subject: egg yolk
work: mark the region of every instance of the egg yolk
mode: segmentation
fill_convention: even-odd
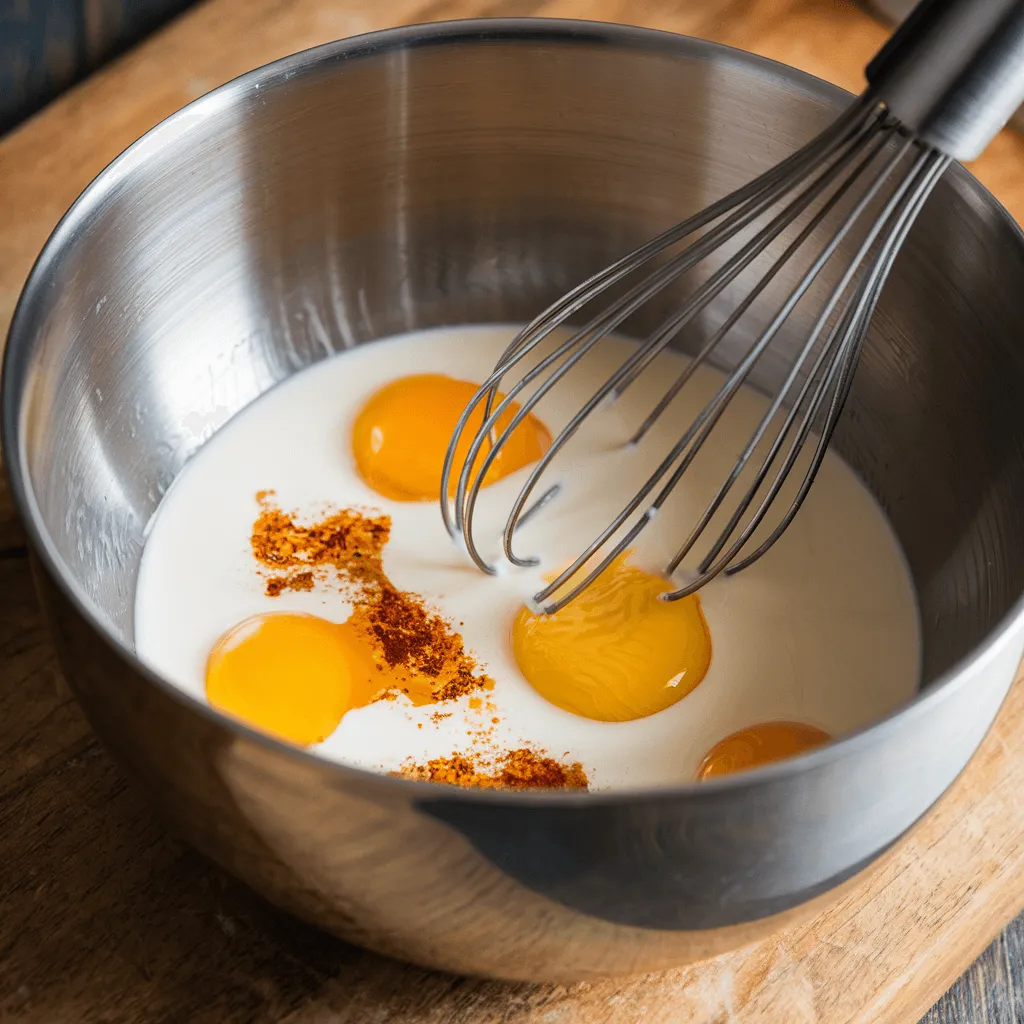
[[[366,483],[382,496],[399,501],[438,500],[440,493],[442,469],[447,448],[456,423],[480,385],[437,374],[420,374],[401,378],[384,386],[367,401],[356,418],[351,441],[357,469]],[[540,459],[550,446],[552,437],[542,422],[531,414],[527,416],[510,436],[486,474],[484,484],[489,485]],[[453,495],[473,438],[483,424],[484,402],[473,411],[459,442],[450,481],[450,491]],[[520,407],[514,402],[495,425],[498,434],[507,427]],[[477,460],[483,460],[488,450],[485,444]]]
[[[828,742],[831,737],[823,731],[813,726],[797,722],[777,721],[757,725],[737,731],[719,742],[705,756],[697,772],[697,778],[702,779],[751,769],[795,756]]]
[[[214,647],[207,662],[206,689],[211,705],[264,731],[302,746],[320,742],[332,733],[352,703],[353,689],[350,648],[337,625],[307,614],[273,613],[250,617],[229,630]]]
[[[277,612],[254,615],[228,630],[212,649],[206,668],[206,690],[210,705],[265,732],[304,747],[322,741],[335,730],[346,712],[369,704],[387,693],[401,693],[414,707],[438,702],[451,687],[452,677],[465,670],[458,660],[448,659],[430,674],[410,670],[401,664],[391,664],[374,639],[374,627],[364,608],[356,607],[348,621],[338,624],[308,614]]]
[[[623,554],[575,600],[553,615],[538,615],[525,608],[519,610],[512,627],[512,645],[519,669],[530,684],[551,703],[580,716],[601,721],[625,721],[647,717],[677,702],[701,683],[710,665],[712,650],[710,634],[696,594],[671,603],[658,598],[672,588],[666,581],[628,564]]]

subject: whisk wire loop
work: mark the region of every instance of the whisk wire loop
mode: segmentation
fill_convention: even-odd
[[[750,566],[767,552],[789,527],[807,495],[820,467],[851,388],[857,364],[871,318],[892,265],[916,218],[935,185],[952,161],[938,150],[929,150],[925,155],[927,164],[925,173],[899,213],[893,232],[873,268],[858,302],[845,338],[848,355],[838,363],[841,375],[809,467],[801,484],[787,511],[768,537],[752,552],[733,565],[726,558],[726,574],[734,574]],[[764,518],[799,453],[799,447],[781,473],[777,484],[766,497],[748,529],[731,554],[735,557]],[[810,432],[813,421],[813,413],[807,420],[802,432],[801,446]],[[686,596],[686,589],[666,595],[666,599]]]
[[[897,253],[922,206],[951,160],[907,133],[869,91],[823,133],[774,168],[639,247],[573,289],[520,331],[460,416],[442,470],[441,511],[449,535],[461,540],[474,563],[486,573],[498,571],[476,543],[475,512],[488,473],[515,431],[597,346],[660,296],[663,304],[698,266],[709,270],[567,419],[517,492],[500,537],[505,559],[515,566],[535,566],[539,559],[516,552],[517,530],[561,493],[559,482],[533,496],[558,456],[598,407],[620,398],[675,343],[696,351],[626,441],[639,447],[703,367],[714,363],[726,340],[736,338],[745,317],[758,313],[787,270],[794,281],[738,356],[717,387],[640,486],[564,570],[533,596],[537,609],[552,614],[573,600],[634,543],[670,498],[774,342],[809,298],[821,292],[826,269],[843,259],[842,271],[830,276],[803,338],[786,363],[750,436],[664,570],[673,575],[721,515],[727,518],[686,583],[663,596],[673,601],[694,593],[721,573],[736,573],[759,559],[784,534],[810,489],[849,393],[872,314]],[[784,514],[764,540],[755,537],[816,431],[818,436],[806,470]],[[741,292],[722,323],[701,339],[690,334],[730,287]],[[749,469],[754,472],[731,511],[725,506]],[[551,335],[579,316],[585,321],[562,340]],[[463,463],[455,465],[474,415],[476,419]],[[614,291],[613,297],[587,316],[588,308]],[[793,278],[792,267],[797,260],[807,263]]]
[[[759,178],[656,237],[575,288],[524,328],[503,353],[495,370],[470,401],[459,419],[442,469],[442,518],[451,537],[462,535],[471,557],[484,572],[493,573],[495,569],[480,557],[465,521],[466,487],[458,486],[452,513],[448,498],[457,442],[464,433],[474,410],[484,401],[484,427],[479,431],[475,451],[467,456],[460,476],[469,475],[485,439],[491,442],[492,456],[480,469],[481,481],[504,442],[494,437],[492,428],[517,394],[555,362],[578,345],[584,350],[566,365],[517,420],[516,426],[593,345],[662,289],[706,255],[725,234],[745,226],[777,198],[780,183],[785,184],[787,171],[812,165],[833,150],[850,144],[879,121],[879,112],[863,97],[825,132]],[[609,309],[572,336],[521,380],[496,414],[491,412],[501,379],[563,323],[605,289],[610,288],[679,241],[749,200],[756,201],[752,208],[729,219],[696,251],[685,250],[649,280],[638,284]],[[475,503],[475,494],[470,490],[469,508]],[[723,289],[729,281],[719,278]],[[825,178],[830,174],[828,167],[821,177]],[[709,290],[707,301],[715,296]],[[681,316],[677,329],[685,322]]]
[[[731,564],[758,527],[774,501],[808,438],[825,396],[831,392],[834,397],[818,447],[823,455],[849,388],[867,325],[876,303],[890,263],[916,213],[912,206],[914,199],[924,200],[915,191],[909,202],[904,195],[900,201],[900,217],[879,258],[858,283],[855,297],[831,331],[758,472],[727,524],[698,567],[698,577],[685,587],[665,595],[665,600],[675,600],[693,593],[723,571],[730,575],[744,567],[744,563]],[[801,412],[804,418],[784,462],[762,503],[738,538],[720,560],[715,561],[749,508]],[[817,450],[797,496],[773,536],[743,561],[750,565],[773,544],[788,526],[811,484],[821,460]],[[929,176],[943,170],[939,154],[923,154],[921,163]],[[699,533],[696,529],[666,568],[670,574],[686,555]],[[738,474],[734,473],[713,501],[720,503],[723,491],[734,482]],[[808,405],[805,401],[815,381],[817,385]],[[751,451],[748,447],[742,458],[749,458]]]
[[[686,249],[646,285],[638,286],[612,307],[612,316],[603,316],[585,326],[536,368],[528,373],[499,405],[477,434],[463,467],[456,494],[456,527],[462,526],[465,543],[475,561],[482,563],[472,538],[472,513],[487,471],[511,433],[566,373],[604,336],[678,274],[680,265],[687,270],[718,245],[722,236],[750,223],[785,190],[776,187],[767,199],[763,198],[752,210],[740,210],[693,249]],[[617,397],[669,343],[673,336],[744,270],[772,239],[802,213],[857,152],[851,145],[870,130],[871,125],[859,125],[852,137],[840,138],[837,156],[783,212],[753,238],[700,288],[584,405],[560,433],[531,474],[512,507],[503,536],[505,557],[515,566],[536,566],[537,558],[518,556],[512,548],[512,539],[519,524],[520,513],[549,465],[585,420],[598,407],[610,397]],[[490,431],[519,391],[582,338],[582,346],[572,357],[567,359],[524,405],[500,437],[493,441]],[[486,440],[492,440],[491,449],[478,472],[474,462]],[[814,221],[815,225],[853,182],[848,182]],[[857,173],[874,157],[885,140],[881,140],[860,163]],[[476,474],[466,498],[464,485],[475,470]],[[491,389],[489,382],[480,389],[478,396]],[[509,361],[517,361],[524,349]]]

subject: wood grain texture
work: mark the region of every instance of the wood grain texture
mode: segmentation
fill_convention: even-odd
[[[1024,783],[1024,685],[1017,684],[984,746],[951,791],[907,840],[838,904],[808,923],[706,963],[641,980],[564,987],[502,984],[437,975],[365,953],[284,918],[165,835],[140,797],[122,781],[94,740],[62,682],[33,599],[21,538],[6,492],[0,492],[0,1020],[44,1024],[169,1024],[174,1021],[241,1021],[304,1024],[696,1024],[882,1024],[917,1020],[1024,904],[1024,808],[1017,797]],[[211,0],[74,91],[0,143],[0,331],[5,329],[30,262],[63,211],[95,173],[138,135],[182,104],[251,67],[318,42],[394,24],[473,15],[534,14],[633,22],[713,38],[773,57],[857,89],[862,66],[885,32],[852,4],[820,0],[447,0]],[[976,170],[1013,212],[1024,217],[1024,141],[1007,134]],[[929,1018],[930,1024],[985,1020],[953,1013],[988,1006],[998,948]],[[996,1021],[1016,1019],[1012,992],[1002,1000]],[[1008,932],[1003,953],[1020,940]]]

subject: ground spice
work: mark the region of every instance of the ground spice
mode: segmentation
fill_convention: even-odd
[[[390,667],[402,666],[409,670],[435,679],[441,677],[449,667],[455,666],[458,674],[471,672],[472,662],[467,659],[462,638],[452,630],[442,617],[429,611],[417,597],[399,591],[388,582],[382,582],[378,593],[367,603],[364,613],[370,631],[377,640],[384,658]]]
[[[387,515],[374,516],[354,509],[327,512],[320,520],[305,525],[275,505],[272,490],[258,493],[259,512],[251,534],[252,551],[266,578],[265,594],[274,598],[288,591],[311,591],[318,581],[334,581],[354,610],[341,627],[351,638],[361,681],[355,681],[354,707],[404,694],[415,706],[454,700],[471,693],[469,707],[481,721],[467,733],[476,752],[429,760],[421,766],[408,761],[395,775],[468,787],[514,789],[588,789],[588,776],[579,762],[566,763],[524,747],[493,754],[498,716],[488,694],[494,685],[466,651],[462,637],[418,595],[397,589],[383,571],[382,552],[390,537],[391,520]],[[437,724],[449,715],[434,711],[430,719]]]
[[[297,591],[311,591],[315,583],[313,571],[306,570],[287,576],[273,576],[267,578],[265,592],[267,596],[275,597],[288,590]]]
[[[392,775],[410,779],[436,782],[465,787],[508,789],[588,789],[589,780],[580,762],[564,764],[553,758],[526,748],[505,751],[493,761],[471,755],[455,753],[448,757],[432,759],[421,765],[409,762]]]
[[[274,491],[257,492],[260,512],[253,526],[251,544],[254,556],[261,566],[277,573],[268,580],[267,596],[276,596],[288,589],[310,590],[314,574],[322,576],[332,568],[354,583],[367,582],[382,574],[381,553],[390,536],[391,521],[388,515],[372,516],[355,509],[346,509],[328,514],[320,520],[308,525],[297,524],[294,514],[285,513],[273,503]]]
[[[390,536],[391,520],[387,515],[374,516],[353,508],[330,512],[318,521],[304,525],[274,504],[274,491],[260,491],[256,496],[260,509],[251,534],[251,549],[261,567],[274,573],[266,578],[265,594],[274,598],[287,591],[312,591],[317,579],[328,579],[332,573],[354,608],[346,626],[359,635],[371,652],[375,667],[382,675],[361,687],[369,699],[394,698],[396,690],[406,694],[415,705],[452,700],[474,691],[493,688],[493,681],[479,672],[461,637],[444,618],[428,608],[420,596],[396,589],[382,569],[382,551]]]

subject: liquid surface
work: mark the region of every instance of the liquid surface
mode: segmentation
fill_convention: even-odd
[[[350,709],[314,752],[350,764],[387,771],[468,750],[484,713],[496,751],[529,746],[583,766],[593,788],[670,784],[695,779],[705,756],[723,738],[761,723],[796,721],[838,737],[892,712],[915,693],[918,678],[919,636],[912,588],[897,543],[874,500],[838,457],[827,456],[805,506],[781,541],[751,569],[703,588],[699,603],[711,640],[711,659],[700,685],[659,709],[659,697],[644,696],[646,717],[601,721],[570,712],[572,676],[552,671],[549,682],[528,683],[517,661],[512,625],[547,573],[567,563],[610,521],[714,390],[721,377],[706,367],[695,373],[688,396],[671,407],[637,450],[622,445],[686,363],[666,352],[611,406],[589,420],[560,479],[562,494],[516,533],[517,551],[540,556],[541,566],[487,577],[470,565],[445,532],[435,503],[386,499],[364,481],[352,450],[353,427],[373,396],[399,378],[426,373],[468,382],[483,381],[515,331],[505,327],[467,327],[416,334],[366,345],[298,373],[235,417],[185,467],[154,517],[140,569],[136,601],[136,645],[141,657],[182,690],[204,701],[209,654],[224,633],[250,617],[274,612],[308,613],[337,626],[350,620],[354,603],[333,587],[266,595],[267,579],[255,570],[251,538],[260,507],[255,494],[273,488],[278,507],[315,522],[331,507],[377,510],[391,518],[391,538],[382,551],[383,569],[396,588],[420,596],[457,629],[477,664],[495,681],[485,706],[469,694],[440,707],[397,698]],[[653,576],[674,553],[765,408],[763,397],[743,390],[734,401],[736,415],[721,425],[722,443],[701,453],[670,504],[653,520],[629,565]],[[631,343],[613,339],[581,363],[571,392],[552,392],[536,410],[539,422],[556,431],[580,402],[620,364]],[[481,491],[477,533],[496,558],[505,514],[527,471],[519,470]],[[623,655],[618,674],[662,676],[661,652]],[[570,629],[568,651],[588,643]],[[699,645],[687,657],[702,662]]]

